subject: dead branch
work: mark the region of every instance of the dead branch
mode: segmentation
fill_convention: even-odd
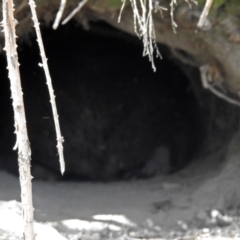
[[[210,9],[212,5],[213,1],[214,0],[207,0],[203,10],[200,17],[199,21],[197,25],[198,28],[202,28],[204,25]]]
[[[22,208],[23,212],[24,236],[24,240],[34,240],[34,234],[33,223],[34,219],[33,215],[32,192],[31,173],[30,169],[31,153],[30,144],[28,138],[25,113],[21,83],[19,69],[18,57],[17,50],[15,30],[16,22],[14,18],[14,6],[12,0],[3,0],[3,23],[5,38],[5,48],[7,56],[8,69],[11,86],[11,90],[13,102],[14,117],[15,123],[16,144],[14,149],[18,149],[18,158],[20,179],[21,193]]]
[[[63,13],[64,10],[67,2],[67,0],[61,0],[61,3],[57,14],[53,25],[53,29],[56,30],[58,27],[62,17]]]
[[[136,0],[130,0],[133,12],[134,28],[135,33],[139,36],[138,37],[142,39],[144,47],[143,50],[143,56],[148,56],[150,62],[151,62],[153,70],[156,71],[156,68],[154,62],[154,54],[156,51],[156,56],[160,58],[162,58],[157,46],[156,42],[156,38],[154,25],[153,18],[153,12],[154,8],[152,0],[147,1],[143,0],[139,1],[140,8],[138,5],[138,1]],[[118,22],[120,22],[123,9],[125,5],[126,0],[123,0],[118,20]]]
[[[221,92],[212,86],[213,85],[209,83],[208,71],[209,67],[210,66],[207,65],[200,67],[201,78],[202,84],[204,88],[209,90],[215,95],[218,97],[223,99],[229,103],[240,107],[240,101],[234,99]]]
[[[35,2],[33,0],[29,0],[29,3],[31,10],[33,18],[34,26],[36,31],[37,39],[39,45],[40,53],[42,59],[42,63],[40,64],[39,64],[44,70],[47,82],[47,84],[50,96],[50,100],[52,107],[54,121],[57,138],[57,146],[59,157],[61,173],[63,174],[65,170],[65,165],[63,151],[63,146],[62,144],[64,140],[61,134],[60,126],[59,121],[59,116],[58,116],[56,104],[55,97],[50,74],[47,62],[47,60],[44,48],[41,34],[40,30],[37,16],[35,8],[36,8]]]
[[[76,13],[80,11],[83,6],[85,5],[88,0],[82,0],[74,10],[63,20],[62,25],[66,24],[67,22],[71,20]]]
[[[174,10],[176,5],[177,7],[177,1],[175,0],[171,0],[170,7],[171,10],[170,11],[171,20],[173,32],[176,33],[177,33],[176,29],[178,25],[177,24],[174,19]]]

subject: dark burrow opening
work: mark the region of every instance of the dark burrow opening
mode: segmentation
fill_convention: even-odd
[[[156,59],[157,72],[153,72],[147,57],[142,57],[142,44],[139,39],[117,30],[103,23],[92,23],[89,30],[85,30],[73,22],[55,31],[46,26],[42,28],[43,37],[54,87],[62,132],[65,140],[64,147],[66,170],[64,177],[60,177],[55,133],[48,93],[43,71],[38,65],[40,61],[38,48],[35,40],[29,38],[27,43],[19,39],[19,57],[27,120],[28,130],[32,151],[32,164],[33,176],[37,179],[49,180],[54,179],[95,180],[116,180],[149,177],[159,173],[167,174],[176,172],[187,166],[201,154],[206,154],[226,145],[238,125],[238,109],[202,89],[198,69],[183,64],[173,57],[167,46],[158,45],[164,60]],[[13,116],[10,97],[9,82],[7,78],[5,57],[1,55],[1,92],[0,107],[2,113],[0,119],[0,167],[18,175],[17,156],[12,149],[15,143]]]

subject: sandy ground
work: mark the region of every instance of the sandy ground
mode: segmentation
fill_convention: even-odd
[[[236,215],[240,205],[239,175],[240,169],[240,147],[238,147],[240,141],[240,137],[236,136],[229,147],[227,156],[224,156],[221,151],[205,158],[196,160],[191,166],[181,172],[173,175],[163,176],[158,176],[152,179],[144,180],[136,180],[106,183],[54,182],[33,181],[33,190],[35,213],[35,219],[38,221],[60,221],[66,219],[80,219],[91,220],[98,215],[119,215],[125,216],[132,224],[143,225],[151,220],[156,225],[167,230],[184,228],[184,223],[190,226],[191,222],[196,227],[206,227],[208,224],[217,225],[217,222],[207,222],[208,214],[211,210],[216,209],[220,212],[226,214],[227,211],[232,214]],[[0,200],[3,201],[15,200],[20,201],[19,179],[1,170],[0,175]],[[227,162],[222,161],[225,157],[229,158]]]

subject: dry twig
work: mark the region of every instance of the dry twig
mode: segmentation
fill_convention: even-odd
[[[240,101],[234,99],[227,96],[223,93],[218,90],[212,86],[213,85],[209,83],[208,76],[207,71],[208,73],[209,66],[207,65],[200,67],[201,78],[203,87],[206,89],[210,90],[212,93],[218,97],[223,99],[229,103],[236,105],[240,107]]]
[[[153,18],[153,10],[158,11],[159,9],[162,16],[162,10],[168,10],[160,6],[158,0],[130,0],[133,12],[134,30],[138,37],[142,39],[144,47],[143,56],[148,56],[150,62],[151,60],[153,70],[156,71],[156,68],[154,62],[154,53],[156,50],[156,57],[162,58],[157,46]],[[170,13],[173,32],[176,33],[177,24],[174,19],[174,11],[177,4],[177,0],[170,0]],[[122,0],[122,6],[119,15],[118,21],[120,23],[123,10],[127,0]],[[197,0],[185,0],[186,4],[187,2],[190,8],[192,3],[197,5]],[[153,7],[153,2],[155,4]]]
[[[62,17],[63,13],[64,10],[67,2],[67,0],[61,0],[61,3],[57,14],[53,25],[53,29],[55,29],[55,31],[58,27]]]
[[[199,21],[197,25],[198,28],[202,28],[204,25],[209,12],[213,2],[213,0],[207,0],[203,10],[200,17]]]
[[[155,72],[156,68],[154,62],[154,53],[156,50],[156,56],[161,58],[161,55],[158,49],[156,42],[156,38],[154,25],[153,18],[152,14],[154,9],[152,0],[147,1],[143,0],[130,0],[133,12],[134,28],[135,33],[139,36],[138,37],[142,39],[144,47],[143,53],[143,57],[147,55],[149,57],[149,61],[152,63],[152,67]],[[118,20],[120,23],[121,17],[121,15],[126,2],[126,0],[122,0],[122,5],[119,16]]]
[[[52,85],[52,83],[48,67],[47,60],[44,48],[41,34],[37,17],[36,10],[35,11],[36,6],[34,0],[29,0],[29,3],[31,10],[33,18],[34,26],[36,31],[37,39],[39,45],[41,58],[42,58],[42,64],[39,64],[44,70],[46,78],[50,96],[50,100],[52,107],[54,121],[57,138],[57,146],[59,157],[61,172],[63,174],[65,170],[65,165],[63,153],[63,148],[62,144],[64,140],[61,134],[59,120],[59,116],[58,116],[56,104],[55,97]]]
[[[63,20],[62,25],[66,24],[67,22],[71,20],[76,13],[80,11],[83,6],[85,5],[88,0],[82,0],[74,10]]]
[[[177,0],[171,0],[170,7],[170,13],[172,26],[173,32],[176,33],[177,24],[174,19],[174,10],[176,5],[177,7]]]

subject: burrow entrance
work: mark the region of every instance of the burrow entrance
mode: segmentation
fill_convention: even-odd
[[[113,180],[149,177],[159,173],[167,174],[176,172],[187,166],[201,154],[205,154],[227,144],[231,135],[237,128],[238,117],[237,110],[233,107],[202,89],[198,70],[183,64],[173,57],[167,46],[158,45],[164,60],[156,59],[157,72],[153,72],[147,57],[142,57],[142,44],[139,39],[117,30],[103,23],[93,23],[87,31],[73,22],[55,31],[43,26],[43,36],[51,74],[56,95],[61,127],[65,141],[64,146],[65,150],[66,170],[64,179],[95,180]],[[40,59],[35,39],[28,39],[27,43],[20,38],[19,47],[20,70],[22,78],[28,128],[32,151],[33,176],[38,179],[59,179],[59,168],[54,128],[48,93],[43,72],[38,65]],[[0,123],[1,137],[0,141],[2,158],[0,166],[17,175],[17,165],[16,156],[12,150],[15,140],[9,86],[4,57],[1,58],[1,98],[0,102],[2,111]]]

